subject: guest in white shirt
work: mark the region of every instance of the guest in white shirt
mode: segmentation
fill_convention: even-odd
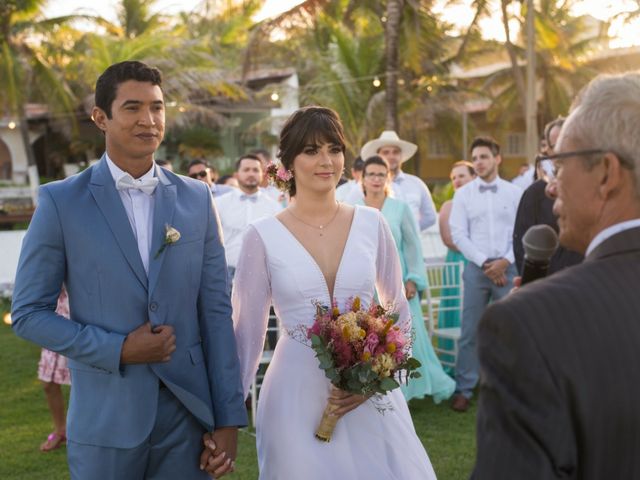
[[[512,234],[517,209],[522,193],[522,189],[498,177],[498,167],[501,162],[500,147],[492,138],[478,137],[471,144],[471,158],[477,177],[456,191],[453,201],[449,223],[454,244],[469,262],[463,274],[464,290],[461,335],[456,365],[456,394],[453,399],[452,408],[457,411],[464,411],[468,409],[473,389],[478,381],[478,361],[476,351],[476,338],[477,324],[488,304],[505,296],[511,288],[513,278],[516,274],[512,244]]]
[[[364,165],[364,160],[359,155],[353,162],[351,169],[351,175],[352,179],[337,187],[336,192],[336,200],[342,202],[348,203],[347,200],[354,193],[362,198],[362,186],[361,181]]]
[[[282,208],[279,203],[272,199],[259,187],[263,176],[262,163],[258,157],[250,153],[239,158],[236,163],[236,171],[235,175],[239,187],[231,192],[216,199],[216,203],[223,232],[225,251],[229,274],[229,286],[231,286],[236,266],[238,262],[243,236],[249,224],[261,218],[277,214]]]
[[[360,155],[364,161],[374,155],[378,155],[385,159],[389,165],[392,178],[392,191],[395,198],[403,201],[409,205],[412,212],[421,231],[425,230],[436,223],[437,217],[435,207],[429,191],[425,184],[419,177],[402,172],[401,164],[411,158],[417,151],[417,145],[400,139],[395,131],[383,131],[379,138],[369,141],[362,147]],[[359,191],[360,198],[350,198],[350,203],[356,203],[363,195]]]
[[[262,148],[258,148],[250,151],[247,155],[254,155],[261,160],[263,176],[260,183],[261,190],[271,198],[280,204],[284,208],[288,203],[288,199],[284,192],[269,183],[269,179],[266,173],[267,167],[272,161],[271,153],[267,150]]]

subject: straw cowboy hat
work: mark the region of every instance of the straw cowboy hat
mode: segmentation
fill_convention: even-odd
[[[402,157],[401,162],[404,162],[413,156],[417,150],[417,145],[400,139],[395,131],[387,130],[388,131],[383,131],[379,138],[367,142],[362,148],[360,154],[361,158],[365,160],[370,157],[376,155],[379,149],[385,146],[396,146],[400,148],[402,152]]]

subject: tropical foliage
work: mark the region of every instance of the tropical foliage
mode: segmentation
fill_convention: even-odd
[[[385,128],[397,129],[407,139],[424,142],[424,132],[436,125],[456,152],[462,150],[460,112],[469,98],[487,97],[492,103],[486,118],[504,127],[522,118],[523,72],[525,62],[524,3],[511,0],[471,0],[474,15],[470,24],[459,31],[441,18],[441,2],[434,0],[307,0],[274,18],[258,22],[252,19],[265,2],[261,0],[204,0],[193,11],[171,16],[159,14],[155,0],[120,0],[116,22],[84,15],[45,19],[41,12],[46,0],[6,0],[0,3],[0,116],[24,119],[26,103],[45,103],[56,118],[75,119],[79,111],[89,111],[95,78],[110,64],[127,59],[137,59],[159,66],[164,73],[169,128],[176,130],[170,138],[191,143],[204,135],[202,128],[217,130],[226,127],[229,115],[215,106],[264,102],[264,91],[248,88],[248,80],[257,69],[294,68],[299,78],[298,96],[302,104],[321,103],[337,110],[345,124],[349,158],[356,156],[362,144]],[[566,111],[573,94],[595,73],[589,69],[588,54],[602,45],[606,23],[599,30],[589,17],[571,14],[576,0],[536,0],[535,23],[540,124]],[[495,14],[502,16],[507,42],[487,41],[481,37],[480,21]],[[459,80],[450,72],[506,59],[508,66],[471,80]],[[73,126],[67,126],[63,131],[74,141]],[[256,135],[265,135],[263,125],[255,128]],[[210,151],[221,149],[216,139]],[[639,10],[626,14],[632,19]]]

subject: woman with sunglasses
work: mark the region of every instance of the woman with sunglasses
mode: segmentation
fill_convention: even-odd
[[[411,309],[412,325],[415,335],[413,346],[413,356],[421,362],[420,372],[422,376],[412,380],[406,385],[400,386],[407,401],[415,398],[420,399],[430,395],[438,403],[449,398],[454,393],[455,383],[444,371],[435,353],[426,329],[421,307],[419,291],[426,289],[426,279],[420,239],[416,223],[408,205],[402,201],[389,197],[389,167],[386,161],[379,156],[372,156],[365,160],[362,181],[365,205],[380,210],[390,227],[400,259],[407,300]]]

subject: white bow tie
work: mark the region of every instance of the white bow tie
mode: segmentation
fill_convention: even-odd
[[[240,200],[242,201],[246,201],[247,200],[255,203],[258,199],[256,195],[255,194],[251,195],[243,194],[240,196]]]
[[[152,195],[159,182],[159,179],[155,177],[152,177],[139,181],[134,180],[130,174],[126,174],[118,179],[116,186],[117,190],[135,189],[139,190],[148,195]]]

